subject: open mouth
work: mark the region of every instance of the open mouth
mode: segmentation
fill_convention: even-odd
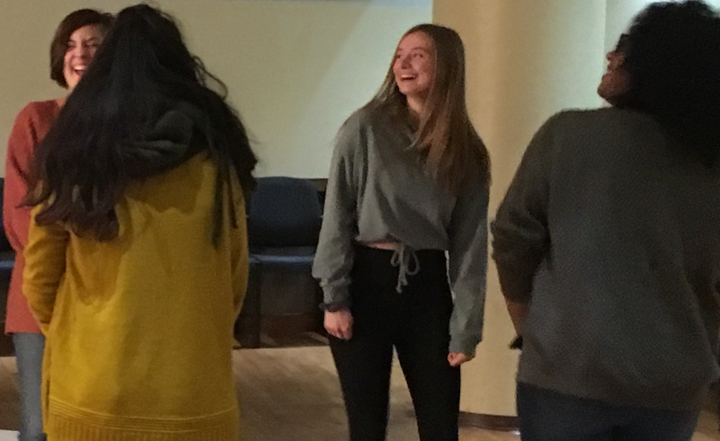
[[[78,67],[72,68],[73,73],[74,73],[79,76],[83,76],[86,71],[86,67],[82,66],[84,67]]]
[[[408,81],[415,80],[417,77],[417,75],[409,74],[404,74],[399,76],[402,81]]]

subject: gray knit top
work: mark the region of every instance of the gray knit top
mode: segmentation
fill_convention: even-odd
[[[312,275],[320,280],[326,304],[351,304],[348,289],[353,262],[355,243],[396,242],[400,245],[401,280],[413,250],[430,249],[447,251],[449,283],[454,296],[454,306],[449,331],[451,339],[449,351],[473,355],[482,335],[487,259],[487,211],[489,192],[487,184],[479,178],[458,197],[441,188],[425,170],[417,152],[410,149],[414,134],[409,125],[400,123],[384,112],[364,107],[353,114],[342,126],[337,136],[328,183],[322,228]],[[398,281],[398,290],[402,289],[403,280]]]
[[[671,143],[661,128],[650,116],[613,107],[589,111],[567,111],[554,116],[539,130],[527,150],[492,226],[494,255],[505,296],[517,302],[530,302],[529,313],[522,329],[523,347],[519,368],[518,381],[570,395],[624,405],[684,410],[700,409],[709,384],[718,378],[717,348],[720,317],[720,166],[709,168]]]

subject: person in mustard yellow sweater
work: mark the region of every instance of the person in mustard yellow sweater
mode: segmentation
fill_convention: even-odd
[[[224,88],[187,49],[174,19],[148,5],[137,5],[121,11],[82,81],[68,98],[55,124],[36,150],[26,203],[34,207],[25,251],[24,289],[31,310],[47,340],[43,365],[43,415],[48,441],[126,441],[228,441],[238,439],[239,418],[231,364],[232,329],[246,290],[248,263],[244,194],[254,186],[252,174],[256,161],[240,119],[221,94],[206,86],[211,81]]]

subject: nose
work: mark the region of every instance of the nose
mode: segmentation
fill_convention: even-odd
[[[401,55],[400,62],[401,67],[406,68],[411,66],[410,61],[410,56],[406,55],[402,56]]]
[[[87,45],[83,45],[79,44],[69,49],[68,51],[73,57],[82,58],[89,58],[91,55],[91,48]]]

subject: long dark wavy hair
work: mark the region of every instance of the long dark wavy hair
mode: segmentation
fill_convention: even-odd
[[[622,36],[617,49],[624,55],[623,69],[630,75],[630,90],[622,96],[618,106],[638,110],[652,115],[673,136],[684,151],[709,166],[715,165],[720,157],[720,16],[704,3],[695,0],[680,2],[664,2],[651,4],[636,16],[628,32]]]
[[[39,225],[63,222],[79,235],[89,234],[99,240],[109,240],[117,236],[119,227],[114,207],[130,183],[171,170],[198,153],[206,153],[217,166],[212,236],[213,243],[217,246],[221,234],[225,201],[232,197],[231,174],[236,174],[244,191],[251,191],[255,183],[252,173],[257,161],[252,151],[246,131],[237,114],[225,100],[226,86],[204,68],[202,61],[190,53],[174,20],[156,8],[143,4],[126,8],[121,11],[83,78],[68,98],[53,127],[36,149],[26,200],[27,205],[44,205],[34,218]],[[157,134],[158,125],[172,110],[190,121],[189,142],[171,142],[178,134],[171,132]],[[234,206],[230,204],[232,223],[236,225]],[[220,91],[211,89],[207,82],[212,82]]]

